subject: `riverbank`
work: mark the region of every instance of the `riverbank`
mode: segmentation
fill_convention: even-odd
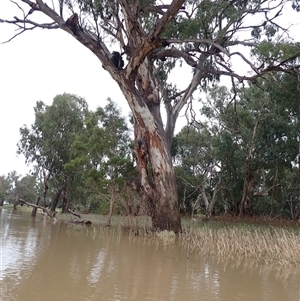
[[[212,217],[209,221],[206,220],[204,215],[199,215],[194,219],[193,226],[194,228],[198,228],[207,225],[214,227],[235,226],[250,226],[252,225],[266,227],[276,227],[291,228],[295,229],[300,228],[300,220],[296,221],[289,219],[278,218],[262,217],[252,217],[238,218],[227,215],[216,216]],[[138,227],[142,228],[147,227],[151,228],[151,219],[146,216],[126,216],[114,215],[112,217],[111,226],[119,226]],[[79,213],[83,219],[90,220],[94,224],[106,225],[107,220],[107,216],[92,213],[88,214]],[[57,209],[58,213],[56,217],[59,220],[67,221],[71,221],[75,217],[70,214],[62,214],[59,209]],[[182,222],[183,230],[190,226],[191,220],[189,217],[183,217]],[[32,211],[32,208],[28,206],[18,206],[18,210],[30,212]],[[13,205],[5,205],[0,208],[9,209],[13,209]],[[38,209],[37,217],[39,218],[42,209]]]

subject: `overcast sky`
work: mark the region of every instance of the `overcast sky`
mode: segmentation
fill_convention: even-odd
[[[30,170],[25,165],[24,157],[16,155],[17,146],[16,145],[20,138],[18,129],[25,124],[29,126],[34,122],[34,115],[33,108],[39,99],[50,105],[55,95],[67,92],[83,97],[89,103],[89,108],[94,110],[98,106],[104,106],[108,97],[112,98],[122,109],[126,117],[130,109],[127,104],[117,85],[103,68],[96,56],[69,35],[61,30],[35,30],[22,34],[7,44],[0,44],[0,131],[1,135],[0,158],[0,175],[4,175],[14,170],[24,175]],[[0,0],[0,19],[10,19],[16,15],[20,15],[14,5],[7,0]],[[14,27],[4,24],[0,24],[0,43],[5,41],[15,34]],[[288,17],[288,23],[298,23],[299,16],[292,12]],[[182,71],[178,75],[181,82],[188,81],[188,77],[182,76]]]

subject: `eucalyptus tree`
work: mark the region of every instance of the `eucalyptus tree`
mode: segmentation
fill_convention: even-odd
[[[50,180],[52,187],[56,187],[56,195],[53,196],[51,210],[54,211],[60,196],[63,195],[63,200],[66,206],[68,190],[72,188],[72,182],[74,178],[74,174],[69,174],[65,169],[65,165],[73,158],[72,145],[76,137],[82,132],[84,123],[85,116],[88,110],[88,106],[84,99],[70,94],[57,95],[54,99],[52,105],[48,106],[40,100],[34,109],[35,113],[35,122],[29,127],[25,125],[20,129],[21,138],[18,144],[18,153],[24,154],[26,161],[32,163],[42,174],[44,188],[43,191],[43,199],[46,195],[49,187]]]
[[[221,179],[218,171],[220,168],[218,160],[217,161],[214,147],[216,138],[213,132],[207,124],[194,122],[191,126],[186,126],[175,136],[176,146],[175,163],[176,161],[176,172],[179,189],[179,196],[181,196],[191,211],[193,207],[199,206],[199,202],[203,201],[205,208],[205,213],[208,219],[210,218],[215,205],[220,187]]]
[[[115,201],[119,197],[126,186],[127,179],[132,177],[136,173],[133,165],[132,146],[132,140],[130,136],[130,132],[125,118],[121,116],[121,112],[110,98],[108,102],[104,108],[98,107],[95,112],[89,112],[85,122],[84,130],[76,139],[73,144],[74,158],[67,164],[66,169],[77,173],[77,178],[82,184],[77,186],[84,190],[86,204],[86,208],[90,207],[92,202],[97,205],[110,203],[108,223],[109,225]]]
[[[295,47],[287,55],[280,50],[275,57],[270,57],[271,63],[266,65],[259,57],[252,61],[245,55],[246,50],[237,48],[239,45],[253,50],[259,43],[260,38],[268,37],[270,46],[274,46],[271,41],[272,37],[276,38],[276,47],[280,47],[280,37],[284,36],[283,27],[276,23],[286,4],[298,10],[298,1],[281,0],[277,1],[268,0],[225,1],[199,0],[195,1],[185,0],[162,1],[150,0],[122,0],[118,1],[102,0],[53,0],[49,1],[35,0],[17,0],[13,1],[20,10],[20,15],[8,20],[2,19],[0,21],[15,25],[19,31],[13,38],[24,32],[37,28],[50,29],[60,29],[66,32],[96,55],[105,69],[116,82],[124,95],[132,112],[135,126],[135,148],[138,173],[138,190],[144,201],[152,204],[152,221],[155,228],[180,231],[181,227],[175,176],[170,153],[171,143],[177,118],[185,105],[195,99],[197,89],[210,80],[218,80],[222,74],[238,81],[253,80],[263,74],[274,71],[291,71],[299,67],[290,64],[290,59],[299,56],[299,48]],[[175,69],[180,65],[186,68],[189,81],[184,88],[178,86],[172,80]],[[164,126],[161,114],[161,105],[165,106],[167,120]],[[235,58],[244,63],[243,71],[239,72],[240,63],[234,65]],[[111,44],[119,51],[111,53]],[[122,58],[122,54],[126,55],[126,62]],[[241,39],[241,33],[247,35]],[[42,15],[48,17],[43,20]]]
[[[251,204],[251,198],[256,197],[266,197],[271,191],[273,200],[275,187],[282,184],[285,169],[291,169],[296,162],[299,140],[300,130],[298,117],[299,113],[299,100],[298,81],[297,77],[280,74],[279,76],[267,77],[258,81],[259,88],[255,85],[241,92],[241,99],[238,120],[238,129],[240,136],[243,141],[241,144],[246,160],[243,170],[243,191],[239,211],[239,216],[243,216],[246,202],[250,207],[256,204]],[[272,215],[272,206],[270,211]]]
[[[299,81],[299,77],[282,74],[273,78],[277,81],[275,85],[269,81],[265,81],[264,88],[269,94],[271,101],[271,106],[273,114],[265,122],[265,127],[270,127],[269,124],[273,124],[273,128],[268,135],[264,128],[264,140],[271,140],[269,149],[265,152],[264,156],[267,160],[268,166],[277,171],[277,178],[278,185],[277,194],[271,194],[277,202],[277,208],[282,208],[282,194],[286,195],[291,193],[291,198],[295,199],[291,207],[291,216],[297,220],[299,217],[299,210],[295,209],[300,203],[300,117],[300,104]],[[273,206],[273,198],[271,204]]]
[[[5,193],[6,198],[9,202],[14,204],[14,209],[16,209],[16,206],[20,203],[18,199],[25,198],[31,201],[34,201],[36,197],[36,177],[33,175],[26,175],[22,177],[22,176],[15,171],[11,171],[13,172],[8,173],[4,183],[1,181],[4,185]]]
[[[270,210],[272,214],[272,199],[282,199],[282,193],[276,188],[279,186],[283,187],[286,181],[284,178],[288,170],[295,166],[298,150],[300,132],[299,121],[299,103],[298,78],[291,75],[279,74],[271,76],[266,76],[262,79],[257,80],[256,84],[239,90],[236,101],[232,103],[230,93],[226,88],[218,87],[209,90],[208,102],[203,107],[202,111],[211,124],[218,125],[219,129],[218,139],[215,139],[215,159],[219,161],[222,177],[222,193],[229,204],[233,212],[241,217],[245,214],[245,211],[252,212],[254,207],[259,208],[252,198],[271,199]],[[213,126],[209,129],[213,132]]]

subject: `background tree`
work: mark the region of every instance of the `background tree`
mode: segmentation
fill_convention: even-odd
[[[21,139],[18,145],[18,152],[23,154],[28,162],[33,163],[42,174],[44,189],[43,191],[44,199],[47,192],[49,183],[55,188],[56,192],[52,199],[51,210],[53,213],[62,194],[63,211],[67,204],[68,191],[72,188],[72,182],[74,179],[73,175],[68,173],[65,169],[65,165],[71,160],[73,155],[71,147],[75,139],[83,129],[85,115],[88,109],[85,100],[74,95],[66,94],[55,96],[51,106],[47,106],[42,102],[37,102],[35,109],[35,122],[29,129],[26,125],[20,129]]]
[[[260,204],[268,204],[269,213],[273,215],[273,207],[276,197],[281,204],[282,194],[277,188],[285,182],[284,175],[295,166],[298,149],[299,129],[299,109],[297,104],[299,97],[297,77],[281,74],[277,76],[267,77],[257,81],[256,85],[241,89],[237,95],[237,99],[232,103],[229,91],[224,94],[224,88],[215,88],[210,90],[208,99],[202,110],[203,114],[208,118],[210,124],[215,124],[208,129],[213,132],[218,123],[219,133],[213,144],[215,151],[215,158],[219,163],[222,180],[222,194],[232,213],[242,216],[247,212],[252,214],[256,211],[262,214],[266,214]]]
[[[21,9],[22,17],[0,21],[16,25],[20,31],[14,36],[33,28],[62,29],[71,35],[96,55],[112,78],[117,82],[127,101],[132,112],[135,126],[135,149],[137,161],[139,192],[145,202],[151,204],[153,227],[160,229],[170,229],[178,232],[181,228],[175,176],[170,153],[171,143],[177,118],[184,105],[188,103],[196,90],[210,81],[218,80],[221,75],[227,75],[240,81],[256,78],[268,72],[283,71],[292,72],[299,67],[290,64],[290,59],[299,56],[299,48],[292,45],[287,53],[277,52],[266,65],[258,56],[253,64],[237,47],[241,45],[253,49],[259,45],[259,39],[267,37],[269,41],[282,37],[282,26],[276,23],[277,17],[281,15],[285,4],[293,4],[293,8],[298,9],[298,2],[262,0],[258,1],[196,1],[174,0],[169,3],[154,1],[139,1],[123,0],[115,2],[107,1],[81,0],[49,2],[48,5],[41,0],[17,0],[16,5]],[[178,64],[187,66],[191,71],[190,83],[182,90],[170,81],[170,75]],[[239,59],[252,71],[251,75],[240,74],[233,65],[235,58]],[[160,112],[160,104],[165,104],[167,120],[164,128]],[[112,40],[116,48],[120,49],[119,53],[111,53],[108,48]],[[49,17],[44,23],[37,18],[40,12]],[[248,32],[248,36],[240,40],[240,32]],[[124,52],[127,58],[126,63],[119,54]]]
[[[0,206],[3,206],[5,200],[7,200],[9,194],[10,186],[10,182],[8,177],[3,175],[1,176],[0,177]]]
[[[126,179],[131,178],[135,171],[133,165],[130,131],[127,125],[125,118],[121,116],[121,113],[112,100],[108,99],[108,104],[103,108],[99,107],[95,112],[90,112],[86,120],[84,131],[78,136],[73,145],[74,155],[74,159],[66,166],[67,170],[72,171],[79,177],[79,180],[83,185],[85,193],[85,206],[87,211],[91,210],[95,212],[108,214],[108,224],[109,224],[116,200],[121,197],[126,186]]]
[[[33,175],[28,175],[24,176],[18,175],[16,171],[11,171],[13,172],[8,173],[7,180],[7,185],[9,182],[9,187],[7,191],[7,199],[10,203],[14,205],[14,209],[16,209],[16,207],[19,203],[19,199],[22,198],[26,198],[31,201],[34,201],[36,196],[36,177]]]
[[[199,202],[203,203],[205,207],[205,211],[207,218],[210,218],[212,214],[220,186],[220,181],[218,173],[219,168],[217,160],[215,159],[214,140],[213,132],[209,130],[208,126],[204,123],[196,123],[195,120],[194,125],[186,126],[175,136],[176,146],[176,173],[179,189],[179,195],[184,201],[183,205],[190,213],[196,205],[197,207]]]

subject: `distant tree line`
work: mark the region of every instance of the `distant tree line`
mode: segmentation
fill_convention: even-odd
[[[288,217],[298,219],[300,211],[300,113],[300,101],[299,80],[295,77],[282,74],[258,80],[247,87],[243,87],[238,90],[230,91],[224,87],[215,87],[207,89],[206,100],[202,99],[201,115],[205,117],[200,120],[194,120],[175,137],[173,145],[173,156],[177,174],[178,189],[181,209],[183,213],[192,213],[193,208],[198,208],[209,217],[213,214],[221,214],[225,212],[234,216],[256,215]]]

